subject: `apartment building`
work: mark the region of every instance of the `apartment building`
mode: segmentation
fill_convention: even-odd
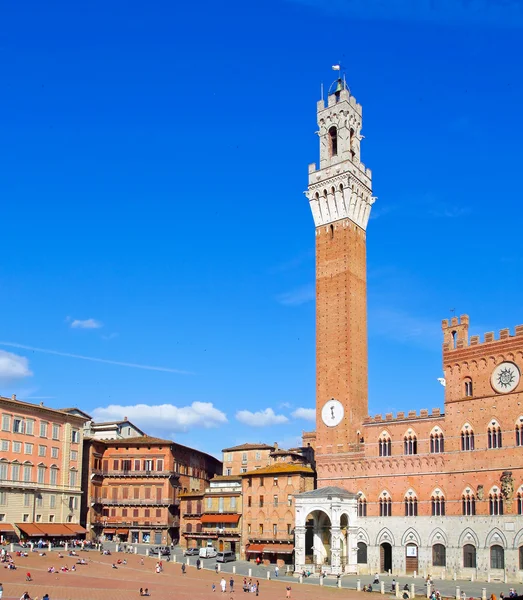
[[[260,468],[269,464],[269,457],[271,452],[278,448],[278,444],[270,445],[259,443],[247,443],[229,448],[222,450],[224,469],[223,475],[230,476],[238,476],[250,470]]]
[[[85,443],[86,448],[85,459],[86,470],[89,474],[86,484],[87,494],[83,514],[91,539],[128,541],[134,543],[166,544],[178,541],[180,520],[179,491],[203,491],[210,478],[221,471],[221,462],[206,454],[170,441],[145,435],[134,437],[107,440],[87,439]]]
[[[83,418],[44,406],[21,401],[13,397],[0,397],[1,427],[0,442],[0,534],[3,539],[33,538],[37,537],[54,538],[78,537],[86,532],[80,525],[83,437]]]

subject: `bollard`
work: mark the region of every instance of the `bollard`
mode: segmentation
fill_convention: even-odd
[[[186,560],[186,565],[189,566],[190,566],[190,559],[188,556]]]
[[[475,580],[475,575],[473,571],[471,574],[471,582],[474,582]]]
[[[456,600],[460,600],[460,587],[458,586],[456,586],[455,595]]]
[[[270,575],[270,571],[267,571],[267,580],[270,580],[271,579]]]
[[[136,555],[138,551],[138,547],[136,545],[134,548],[134,552]]]
[[[388,575],[391,576],[391,569],[388,570]]]
[[[67,553],[68,549],[68,542],[66,542],[65,545],[65,550]]]
[[[410,598],[415,598],[415,585],[413,582],[410,586]]]
[[[161,561],[161,553],[159,550],[158,555],[158,560]]]
[[[232,570],[233,574],[236,574],[236,567],[234,564]]]
[[[361,591],[361,580],[359,579],[357,579],[357,587],[357,591]],[[320,581],[321,583],[321,579],[320,577]]]
[[[299,578],[299,583],[303,583],[303,577],[300,573]]]
[[[172,562],[175,563],[177,562],[177,558],[176,555],[173,554],[172,557]]]
[[[320,572],[319,581],[319,585],[322,586],[323,586],[323,577],[321,573]]]
[[[11,553],[14,552],[14,545],[12,542],[10,545],[10,549]]]
[[[414,571],[413,576],[415,579],[417,576],[417,571]]]
[[[119,545],[117,542],[115,552],[118,553],[119,551]]]
[[[431,594],[431,584],[427,582],[426,597],[429,598],[430,598]]]
[[[252,577],[252,570],[250,567],[248,570],[248,577]]]
[[[453,575],[453,580],[456,581],[457,579],[457,575],[456,570]]]
[[[215,567],[216,571],[216,572],[220,572],[221,570],[221,564],[216,563]]]
[[[507,583],[508,581],[508,574],[505,570],[504,579],[504,583]]]
[[[146,556],[149,557],[150,555],[150,549],[148,548],[146,548]]]
[[[337,582],[337,587],[340,588],[342,587],[341,581],[341,577],[338,577]]]
[[[487,582],[490,583],[491,579],[490,573],[488,573],[487,578]]]
[[[385,585],[384,581],[381,581],[380,584],[380,591],[383,596],[385,593]]]
[[[48,544],[48,548],[50,552],[52,549],[52,545],[50,541]]]
[[[482,600],[486,600],[487,598],[487,593],[486,588],[482,588]]]
[[[399,582],[396,582],[395,589],[395,596],[399,598],[401,597],[400,592],[400,587]]]

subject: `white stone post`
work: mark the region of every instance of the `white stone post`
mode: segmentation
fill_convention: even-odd
[[[189,566],[190,566],[190,559],[188,556],[186,560],[186,565]]]
[[[177,562],[177,558],[175,554],[172,554],[171,558],[173,563],[176,563]]]
[[[14,552],[14,545],[12,542],[10,545],[10,549],[11,553]]]
[[[361,580],[359,579],[358,578],[356,583],[357,585],[356,590],[359,591],[361,591]]]
[[[486,588],[482,588],[482,600],[487,600],[487,593]]]
[[[146,548],[146,556],[149,557],[150,555],[150,549],[148,548]]]
[[[413,578],[416,578],[417,576],[417,571],[414,571],[413,576]]]
[[[340,576],[337,580],[337,587],[340,588],[342,587],[341,577]]]
[[[116,547],[116,549],[115,550],[117,554],[119,551],[119,545],[117,542]]]
[[[232,570],[233,574],[236,574],[236,567],[234,564]]]
[[[161,561],[161,553],[162,552],[158,551],[158,560]]]
[[[431,594],[431,584],[427,582],[426,593],[426,597],[429,598],[430,598]]]
[[[410,586],[410,598],[415,598],[415,585],[413,582]]]
[[[490,571],[487,575],[487,581],[489,584],[491,580]]]
[[[267,577],[266,575],[267,580],[270,580],[271,579],[270,575],[270,571],[267,571]]]
[[[380,591],[383,596],[385,593],[385,583],[386,582],[382,581],[380,583]]]
[[[300,573],[299,578],[299,583],[303,583],[303,577]]]
[[[456,600],[460,600],[460,587],[458,586],[456,586],[455,591],[455,596]]]
[[[68,549],[68,542],[66,542],[65,545],[65,550],[67,553]]]
[[[400,598],[400,587],[399,582],[396,582],[395,589],[395,596],[398,598]]]
[[[454,581],[458,580],[457,579],[457,575],[456,571],[454,571],[453,578]]]
[[[252,568],[249,568],[248,571],[248,577],[252,577]]]
[[[32,542],[30,542],[30,546],[31,552],[33,551],[34,547],[34,543]]]
[[[319,581],[319,585],[322,586],[323,586],[323,577],[321,573],[320,572]]]
[[[50,541],[48,544],[48,550],[51,551],[52,549],[52,545]]]
[[[138,547],[136,545],[134,548],[134,552],[136,555],[138,551]]]

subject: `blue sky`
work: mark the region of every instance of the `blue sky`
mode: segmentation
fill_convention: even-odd
[[[342,60],[352,92],[364,107],[362,158],[374,172],[374,192],[378,196],[368,228],[369,412],[374,413],[442,406],[440,321],[452,311],[470,314],[472,334],[523,324],[523,276],[521,184],[523,117],[522,45],[523,5],[513,0],[391,0],[266,0],[262,2],[117,2],[21,2],[3,6],[0,178],[2,249],[0,264],[0,392],[56,407],[79,406],[99,418],[130,417],[146,430],[213,453],[246,440],[295,444],[301,431],[315,427],[310,419],[315,400],[314,323],[314,229],[305,195],[308,163],[318,160],[315,113],[321,82],[332,82],[331,65]]]

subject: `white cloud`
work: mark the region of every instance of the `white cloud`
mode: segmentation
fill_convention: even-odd
[[[31,376],[34,374],[29,370],[27,358],[2,350],[0,350],[0,378],[5,379],[20,379]]]
[[[103,324],[99,321],[92,318],[84,320],[80,320],[76,319],[71,321],[70,326],[71,328],[90,329],[98,329],[103,327]]]
[[[313,408],[303,408],[301,407],[292,412],[292,416],[297,419],[301,419],[314,422],[316,419],[316,410]]]
[[[156,405],[140,404],[124,406],[120,405],[111,405],[94,409],[92,415],[95,421],[103,421],[120,420],[126,417],[146,431],[150,429],[157,431],[162,430],[168,430],[178,432],[184,432],[192,428],[197,427],[209,429],[227,423],[227,416],[210,402],[193,402],[190,406],[180,407],[169,404]]]
[[[236,413],[236,419],[242,423],[254,427],[261,427],[273,425],[283,424],[288,422],[288,418],[284,415],[277,415],[272,408],[268,408],[254,413],[247,410],[241,410]]]

